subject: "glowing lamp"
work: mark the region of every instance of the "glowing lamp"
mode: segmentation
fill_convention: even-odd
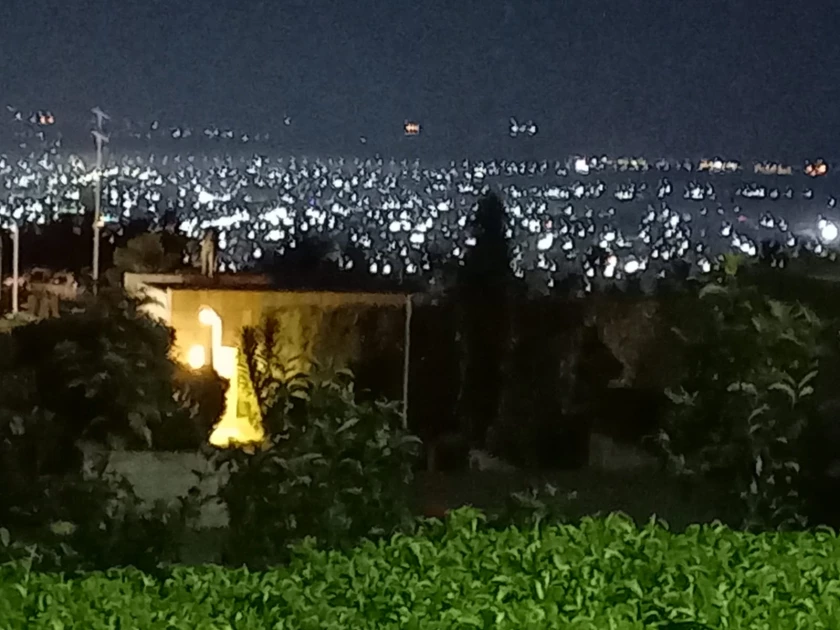
[[[640,270],[640,263],[636,260],[629,260],[624,264],[624,269],[627,274],[633,274]]]
[[[190,367],[195,370],[203,368],[206,364],[206,351],[204,346],[200,344],[191,346],[187,354],[187,362]]]
[[[219,325],[221,321],[219,316],[212,308],[206,307],[202,307],[199,311],[198,316],[199,321],[202,325],[209,326]]]

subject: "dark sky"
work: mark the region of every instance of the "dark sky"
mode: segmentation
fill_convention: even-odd
[[[424,123],[424,141],[455,151],[462,146],[505,145],[508,117],[531,118],[541,126],[536,142],[556,146],[558,151],[661,154],[836,155],[840,142],[840,3],[767,0],[433,0],[419,3],[399,0],[1,0],[0,5],[0,99],[23,109],[51,108],[65,122],[99,104],[113,115],[191,124],[227,124],[255,131],[282,126],[283,115],[291,116],[298,139],[315,142],[398,135],[403,120],[414,117]]]

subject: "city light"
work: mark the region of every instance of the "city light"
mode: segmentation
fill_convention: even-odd
[[[818,177],[826,175],[828,171],[828,165],[821,159],[807,165],[805,169],[805,173],[811,177]]]
[[[640,270],[640,263],[636,260],[633,259],[626,262],[624,266],[624,271],[628,274],[633,274]]]
[[[838,237],[838,227],[833,223],[824,219],[820,219],[818,226],[820,237],[824,242],[829,243],[835,241]]]

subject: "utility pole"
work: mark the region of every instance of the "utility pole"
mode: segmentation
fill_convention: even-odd
[[[4,238],[3,230],[0,230],[0,315],[3,315],[4,312],[3,307],[3,236]]]
[[[93,230],[93,254],[92,269],[93,289],[95,295],[98,291],[100,261],[101,199],[102,153],[103,145],[109,141],[108,136],[104,134],[103,122],[111,118],[96,106],[92,111],[96,118],[96,129],[92,131],[96,144],[96,172],[94,182],[94,207]]]
[[[20,257],[19,244],[20,236],[19,231],[19,227],[17,223],[13,223],[12,226],[13,251],[12,270],[13,283],[12,288],[12,311],[15,316],[19,311],[19,255]]]

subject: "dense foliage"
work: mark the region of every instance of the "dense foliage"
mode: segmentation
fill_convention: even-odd
[[[349,547],[361,538],[386,535],[410,524],[409,493],[420,442],[404,428],[404,420],[395,404],[381,401],[359,402],[355,394],[350,373],[340,372],[332,379],[320,374],[311,361],[304,362],[314,370],[311,375],[295,372],[277,363],[273,349],[277,322],[267,320],[260,331],[244,330],[243,351],[267,436],[264,442],[254,448],[219,452],[213,461],[228,479],[219,493],[228,510],[230,521],[227,560],[259,567],[286,559],[289,545],[309,535],[328,547]]]
[[[744,527],[803,527],[807,521],[802,489],[807,480],[803,469],[804,437],[817,416],[817,401],[823,392],[816,391],[821,363],[828,351],[824,324],[808,308],[796,303],[786,303],[767,297],[753,285],[740,281],[737,258],[727,258],[720,276],[700,289],[699,296],[688,301],[689,309],[679,314],[679,332],[685,343],[685,373],[680,390],[668,392],[674,406],[657,440],[675,472],[688,477],[713,479],[727,488]]]
[[[163,401],[166,413],[161,422],[151,427],[152,449],[160,451],[195,451],[206,445],[225,408],[225,397],[229,383],[208,366],[197,371],[178,364],[172,377],[172,405],[169,400]]]
[[[347,553],[318,551],[308,544],[298,547],[290,565],[262,573],[213,567],[177,568],[168,577],[154,577],[131,569],[74,577],[28,571],[25,562],[0,568],[0,617],[4,628],[184,628],[285,629],[289,630],[485,628],[527,630],[577,630],[695,628],[791,630],[803,628],[831,630],[840,618],[840,541],[831,533],[754,535],[734,532],[719,525],[696,526],[678,535],[652,522],[641,528],[618,514],[602,519],[585,519],[578,525],[496,530],[485,528],[480,514],[465,509],[450,515],[445,522],[427,521],[416,535],[365,543]]]
[[[58,318],[41,320],[17,326],[7,334],[0,337],[0,425],[15,418],[25,426],[31,424],[22,420],[33,414],[46,414],[55,419],[50,436],[41,436],[45,442],[54,441],[62,450],[72,449],[80,439],[104,443],[116,441],[128,447],[143,448],[173,440],[197,449],[222,413],[225,383],[211,374],[189,373],[171,358],[174,331],[142,312],[146,301],[128,296],[120,290],[108,289],[95,298],[88,296],[73,311]],[[189,438],[168,436],[191,432],[200,434]],[[55,460],[67,462],[66,452]],[[155,432],[160,434],[158,441],[153,439]]]
[[[43,477],[27,489],[29,501],[19,501],[12,508],[11,518],[4,519],[3,536],[8,538],[8,544],[0,546],[0,562],[12,559],[25,559],[35,570],[68,572],[102,570],[117,566],[131,566],[151,572],[179,560],[189,512],[181,502],[173,501],[170,505],[163,502],[150,506],[143,503],[126,480],[112,474],[99,472],[95,474]]]
[[[161,421],[160,402],[171,397],[171,382],[175,367],[169,355],[173,339],[172,332],[160,323],[141,314],[142,302],[131,298],[118,291],[103,292],[97,299],[89,298],[77,311],[58,318],[43,320],[15,328],[3,342],[8,348],[2,359],[2,380],[5,391],[1,403],[8,413],[27,414],[37,408],[56,417],[55,432],[63,433],[65,444],[71,445],[82,438],[100,441],[115,437],[135,445],[151,443],[150,426]]]
[[[145,232],[129,240],[124,247],[116,248],[114,252],[114,265],[118,270],[139,273],[170,273],[180,265],[181,261],[180,251],[167,251],[163,234],[154,232]]]
[[[107,449],[114,446],[199,449],[221,414],[225,383],[213,374],[189,373],[170,358],[173,331],[142,313],[143,302],[107,288],[96,298],[89,297],[75,305],[74,311],[58,318],[25,323],[0,336],[0,506],[0,526],[8,528],[22,543],[37,545],[36,566],[65,569],[130,564],[148,566],[177,559],[181,518],[177,507],[143,505],[126,481],[105,473]],[[94,468],[90,450],[104,449]],[[55,534],[53,527],[60,522],[69,533]]]

